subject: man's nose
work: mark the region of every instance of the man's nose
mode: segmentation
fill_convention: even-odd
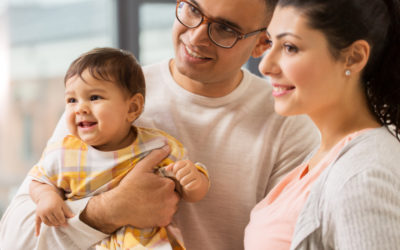
[[[209,37],[208,32],[208,25],[210,25],[206,22],[202,22],[198,27],[190,29],[189,32],[189,40],[191,45],[198,46],[208,46],[212,43]]]

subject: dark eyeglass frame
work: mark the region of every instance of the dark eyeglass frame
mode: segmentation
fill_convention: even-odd
[[[266,31],[266,27],[247,33],[243,33],[239,31],[235,28],[231,26],[208,17],[201,12],[198,7],[194,6],[193,4],[186,0],[177,0],[176,10],[175,14],[178,21],[183,25],[188,28],[196,28],[203,24],[207,24],[208,25],[207,30],[208,36],[211,41],[216,45],[220,47],[228,49],[233,47],[239,40],[245,39],[251,36],[258,34],[258,33]],[[231,44],[233,45],[227,46],[221,45],[214,41],[211,34],[211,30],[210,28],[212,23],[215,23],[223,25],[229,27],[236,35],[236,40]],[[181,2],[188,4],[189,5],[198,11],[201,16],[201,20],[197,25],[193,26],[189,26],[185,24],[179,19],[178,14],[178,9]]]

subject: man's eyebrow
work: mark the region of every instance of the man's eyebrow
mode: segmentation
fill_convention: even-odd
[[[237,24],[226,19],[222,18],[211,18],[211,19],[220,23],[225,24],[230,27],[236,29],[236,30],[241,32],[242,30],[242,28]],[[204,16],[203,10],[200,6],[196,0],[189,0],[189,2],[190,2],[198,8],[203,14]]]
[[[242,32],[242,28],[237,24],[225,19],[221,18],[215,18],[214,20],[219,22],[220,23],[225,24],[230,27],[235,29],[236,30]]]
[[[195,5],[196,5],[196,7],[200,8],[200,7],[197,1],[195,0],[189,0],[189,2],[190,2]]]

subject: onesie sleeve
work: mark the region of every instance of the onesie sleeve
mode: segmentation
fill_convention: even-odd
[[[56,187],[56,181],[57,175],[55,172],[60,168],[56,167],[59,160],[57,159],[61,157],[59,150],[56,149],[54,144],[50,144],[46,146],[46,147],[38,163],[32,167],[28,174],[32,179],[37,181],[51,185]]]
[[[79,219],[79,215],[85,208],[90,198],[87,198],[74,201],[67,201],[67,204],[75,215],[73,218],[69,219],[67,227],[49,227],[43,224],[40,236],[38,237],[35,236],[35,214],[36,206],[29,196],[29,185],[31,178],[27,177],[22,184],[18,192],[9,205],[1,220],[0,227],[0,249],[38,249],[42,250],[65,249],[90,249],[94,244],[109,236],[88,226]]]

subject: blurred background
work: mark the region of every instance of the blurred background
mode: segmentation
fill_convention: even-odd
[[[173,57],[171,34],[172,24],[175,18],[175,0],[9,0],[0,0],[0,217],[18,188],[29,169],[39,160],[42,151],[64,109],[64,90],[63,77],[70,63],[81,54],[95,47],[111,46],[126,49],[133,52],[143,66]],[[245,66],[257,74],[258,60],[252,59]]]

